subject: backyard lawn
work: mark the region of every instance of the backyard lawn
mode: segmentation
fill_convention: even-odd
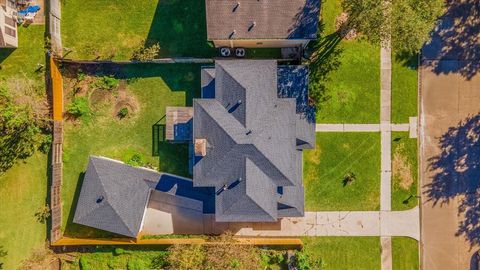
[[[316,133],[316,148],[312,150],[304,150],[304,166],[305,206],[308,211],[342,211],[379,210],[380,184],[380,133]],[[354,173],[353,179],[350,183],[345,182],[345,176]]]
[[[392,55],[392,110],[391,115],[393,123],[408,123],[410,117],[418,116],[417,99],[418,76],[417,75],[417,55],[404,59],[398,56]]]
[[[0,259],[4,264],[4,269],[16,269],[21,261],[29,256],[32,250],[44,245],[46,238],[46,225],[37,221],[34,214],[47,203],[47,156],[38,152],[32,156],[19,162],[0,176],[0,202],[1,207],[0,214],[0,246],[8,253],[6,257]],[[38,25],[31,25],[27,28],[23,27],[18,28],[19,44],[19,49],[0,49],[0,84],[5,80],[7,86],[18,85],[28,81],[29,85],[34,85],[40,96],[44,95],[44,71],[35,72],[38,63],[45,64],[44,47],[44,26]]]
[[[416,197],[417,196],[418,176],[418,162],[417,139],[411,139],[408,132],[392,132],[392,211],[406,210],[412,208],[417,205],[418,201]]]
[[[160,43],[160,56],[184,56],[207,57],[212,56],[216,52],[207,41],[205,12],[204,1],[192,0],[147,0],[143,1],[119,0],[115,1],[101,0],[71,0],[62,2],[62,31],[63,45],[73,51],[66,58],[89,59],[118,59],[127,60],[131,58],[133,51],[146,41],[148,43]]]
[[[44,88],[44,69],[36,71],[39,67],[36,64],[45,64],[44,33],[44,25],[31,25],[27,27],[18,26],[19,45],[17,49],[4,48],[0,49],[0,79],[8,79],[13,77],[33,79],[38,85],[42,85]]]
[[[404,237],[392,237],[392,258],[393,270],[416,270],[420,269],[419,264],[419,256],[418,243],[415,239]]]
[[[200,65],[178,65],[168,64],[166,65],[135,65],[127,67],[120,71],[120,77],[128,78],[127,92],[135,97],[139,110],[134,116],[119,120],[109,112],[101,112],[96,114],[87,122],[83,121],[74,123],[68,121],[65,126],[64,153],[64,174],[62,196],[65,234],[71,236],[104,236],[109,234],[78,225],[72,224],[74,208],[88,161],[89,155],[101,155],[127,162],[136,155],[142,157],[144,163],[148,163],[162,171],[184,176],[188,176],[188,147],[183,144],[172,144],[159,142],[158,153],[153,153],[152,145],[153,140],[157,140],[153,135],[154,125],[161,120],[165,113],[166,106],[180,106],[191,105],[192,96],[199,94],[199,83]],[[93,94],[90,98],[90,106],[95,106],[94,101]]]
[[[46,240],[46,225],[36,220],[35,213],[43,206],[45,206],[47,198],[47,156],[43,154],[37,153],[29,158],[20,162],[8,170],[4,175],[0,176],[0,199],[1,203],[0,220],[0,245],[8,253],[6,257],[1,259],[4,263],[4,269],[16,269],[20,262],[28,257],[31,251],[44,245]]]
[[[380,269],[381,265],[381,254],[380,237],[305,237],[301,240],[304,242],[304,249],[308,255],[310,261],[316,263],[312,269],[333,270],[351,269],[362,270],[371,270]]]
[[[324,30],[322,35],[326,41],[330,40],[335,42],[327,42],[321,47],[336,47],[340,52],[337,57],[333,53],[328,57],[336,57],[339,64],[329,72],[328,76],[329,80],[325,84],[327,89],[325,95],[328,98],[320,104],[317,116],[317,122],[322,123],[378,123],[380,118],[380,47],[371,45],[364,41],[362,41],[358,38],[350,41],[344,40],[338,41],[335,32],[335,24],[336,18],[341,12],[341,1],[330,0],[322,1],[322,13],[321,17],[324,24]]]

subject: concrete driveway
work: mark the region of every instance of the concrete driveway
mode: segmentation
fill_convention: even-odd
[[[480,143],[479,139],[480,125],[480,2],[475,0],[462,1],[448,1],[448,11],[441,19],[434,33],[432,42],[424,47],[420,77],[420,144],[421,158],[420,162],[422,195],[421,218],[422,267],[427,270],[446,269],[450,270],[471,269],[473,253],[478,250],[478,244],[480,240]]]

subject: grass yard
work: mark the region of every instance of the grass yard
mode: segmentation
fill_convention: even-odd
[[[31,25],[27,27],[18,26],[19,45],[17,49],[4,48],[0,49],[0,79],[19,78],[25,78],[32,79],[39,85],[44,86],[44,69],[37,71],[38,67],[37,64],[45,64],[44,33],[44,25]]]
[[[336,211],[349,210],[353,211],[368,210],[379,210],[380,186],[380,133],[317,133],[316,138],[317,147],[313,150],[304,150],[304,166],[305,206],[308,211]],[[350,183],[344,183],[345,177],[348,173],[353,173],[356,179]]]
[[[25,160],[21,160],[4,174],[0,176],[0,199],[1,203],[0,220],[0,245],[8,253],[6,257],[0,259],[4,264],[4,269],[16,269],[21,261],[29,256],[32,250],[44,246],[46,239],[46,225],[37,221],[34,214],[47,203],[47,156],[38,152]],[[40,95],[44,95],[44,70],[36,72],[38,62],[45,65],[44,44],[44,25],[31,25],[27,28],[20,26],[18,30],[19,42],[19,49],[0,49],[0,83],[7,82],[7,86],[17,85],[28,81],[28,85],[34,86]]]
[[[398,56],[392,55],[392,110],[391,115],[393,123],[408,123],[410,117],[418,116],[417,94],[418,82],[418,78],[417,74],[418,70],[418,62],[417,55],[411,57],[403,58]]]
[[[301,240],[304,242],[304,251],[308,254],[310,261],[318,263],[316,265],[312,265],[313,269],[332,270],[352,269],[361,270],[373,270],[381,268],[381,254],[380,237],[305,237]]]
[[[419,256],[418,243],[415,239],[404,237],[392,237],[392,262],[394,270],[416,270],[420,269],[419,264]]]
[[[134,50],[146,41],[148,43],[159,43],[161,48],[160,57],[171,56],[184,56],[209,57],[216,53],[212,45],[207,44],[205,10],[204,1],[192,0],[147,0],[143,1],[119,0],[115,1],[101,0],[69,0],[62,2],[62,31],[63,45],[74,51],[66,57],[70,58],[91,59],[95,58],[123,60],[130,59]]]
[[[321,49],[336,47],[340,52],[338,56],[332,53],[329,57],[335,57],[338,64],[336,67],[331,69],[327,77],[329,80],[325,82],[327,100],[321,103],[317,117],[317,122],[322,123],[378,123],[380,118],[380,47],[372,45],[358,38],[350,41],[338,39],[335,28],[335,22],[336,18],[341,12],[341,1],[331,0],[322,1],[322,6],[321,17],[324,24],[324,31],[323,35],[326,41]]]
[[[417,206],[418,202],[417,198],[418,174],[418,162],[417,139],[411,139],[408,132],[392,132],[392,210],[406,210]]]
[[[130,78],[127,87],[127,92],[132,94],[137,100],[139,110],[133,117],[120,120],[109,113],[97,114],[88,123],[83,122],[77,123],[67,122],[65,127],[64,148],[64,174],[62,196],[65,234],[71,236],[106,236],[110,234],[72,223],[75,206],[87,164],[89,155],[101,155],[120,160],[127,161],[137,154],[141,155],[146,163],[150,163],[161,171],[184,176],[188,176],[188,147],[184,144],[178,144],[160,143],[158,153],[153,153],[152,145],[153,137],[153,127],[165,114],[166,106],[180,106],[191,105],[192,97],[200,92],[199,85],[200,65],[178,65],[168,64],[166,65],[135,65],[124,68],[120,73],[125,77]]]
[[[1,203],[0,220],[0,244],[8,254],[5,258],[1,258],[0,261],[4,261],[4,269],[16,269],[21,261],[29,256],[31,251],[44,245],[46,240],[46,225],[37,221],[35,215],[38,209],[46,204],[47,196],[47,156],[43,154],[37,153],[32,156],[19,162],[7,171],[4,175],[0,176],[0,199]]]

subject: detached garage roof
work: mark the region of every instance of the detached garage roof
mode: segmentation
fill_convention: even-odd
[[[206,0],[207,34],[209,40],[244,39],[315,39],[317,36],[317,31],[319,16],[320,0]]]

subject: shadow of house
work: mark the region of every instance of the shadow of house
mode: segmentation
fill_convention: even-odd
[[[439,65],[437,61],[424,61],[425,65],[432,67],[433,71],[438,74],[447,74],[455,72],[460,74],[467,79],[471,79],[476,74],[480,68],[480,44],[479,40],[480,30],[480,2],[475,0],[458,1],[452,0],[447,0],[447,12],[439,19],[437,25],[431,34],[431,41],[424,46],[422,50],[422,56],[424,60],[458,60],[458,63],[451,65]]]
[[[433,202],[433,205],[449,203],[453,200],[458,201],[458,214],[462,219],[459,224],[457,235],[463,236],[469,241],[472,246],[480,243],[480,202],[479,198],[480,194],[480,114],[467,118],[455,127],[451,127],[439,140],[441,153],[429,160],[429,171],[433,173],[432,182],[425,186],[428,200]]]
[[[146,46],[157,43],[161,46],[159,57],[210,57],[216,55],[216,50],[207,42],[205,8],[205,2],[201,0],[160,0],[158,3],[146,41]]]

